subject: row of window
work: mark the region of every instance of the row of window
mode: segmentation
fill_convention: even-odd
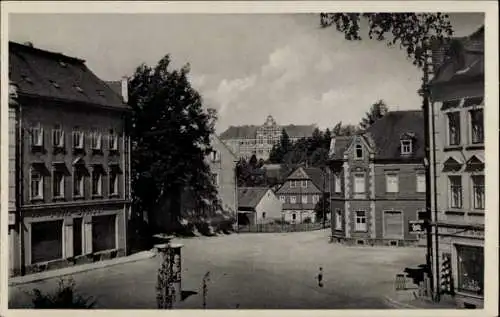
[[[307,180],[290,180],[290,188],[296,188],[298,187],[303,188],[307,188],[308,182]]]
[[[387,193],[399,193],[399,174],[395,172],[393,173],[386,173],[385,177],[386,189]],[[354,173],[354,193],[366,193],[366,180],[365,173]],[[424,193],[426,190],[425,173],[416,173],[416,192],[420,193]],[[338,185],[335,186],[336,192],[340,192],[336,190],[340,187],[340,179]]]
[[[403,155],[408,155],[413,153],[413,140],[409,139],[404,139],[400,140],[400,153]],[[355,150],[354,155],[355,159],[363,159],[364,157],[364,150],[362,144],[359,143],[355,145]]]
[[[403,228],[404,224],[403,211],[398,211],[391,210],[389,211],[384,211],[384,215],[383,220],[384,224],[384,235],[395,235],[399,236],[403,235]],[[368,230],[367,225],[367,214],[365,210],[357,210],[353,212],[354,214],[354,230],[358,232],[365,232]],[[343,218],[342,212],[339,208],[335,212],[335,230],[342,230]],[[425,219],[425,211],[418,211],[418,219]]]
[[[55,125],[52,131],[52,146],[55,148],[65,148],[65,133],[61,125]],[[38,123],[31,128],[31,145],[34,147],[42,147],[44,140],[44,128]],[[85,145],[85,133],[77,127],[72,132],[72,147],[75,149],[84,149]],[[102,150],[102,140],[103,136],[101,132],[97,131],[92,131],[89,133],[90,139],[90,148],[94,150]],[[118,136],[114,130],[110,129],[107,135],[108,147],[109,150],[118,150]]]
[[[44,200],[44,184],[46,177],[39,171],[33,168],[30,175],[30,200]],[[58,169],[54,169],[51,176],[52,182],[52,197],[55,199],[64,199],[66,191],[65,184],[66,184],[65,180],[67,176],[64,171]],[[75,169],[73,176],[73,198],[85,197],[85,184],[87,177],[85,176],[85,172]],[[103,180],[103,171],[96,169],[91,172],[91,192],[92,196],[97,197],[102,196]],[[110,171],[108,179],[109,193],[110,196],[119,196],[118,183],[119,173],[115,171]]]
[[[473,109],[468,112],[469,132],[470,144],[484,144],[484,124],[483,109]],[[448,132],[447,136],[448,138],[447,142],[449,146],[460,146],[463,142],[462,138],[461,125],[461,111],[455,111],[447,113],[448,128]]]
[[[319,202],[319,195],[302,195],[301,198],[301,203],[306,204],[310,202],[309,196],[310,197],[312,197],[312,203],[315,204]],[[286,203],[288,202],[291,204],[296,204],[297,202],[297,196],[293,195],[289,195],[289,201],[287,201],[287,195],[282,195],[280,196],[280,200],[282,203]]]
[[[463,208],[463,198],[462,175],[452,175],[448,177],[449,181],[449,208],[459,209]],[[474,209],[479,209],[481,210],[485,208],[485,182],[484,175],[471,175],[470,179],[472,186],[472,204]]]

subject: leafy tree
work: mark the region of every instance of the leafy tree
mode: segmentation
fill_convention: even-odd
[[[431,43],[441,42],[454,35],[448,14],[439,13],[331,13],[322,13],[320,16],[320,25],[324,28],[333,26],[339,31],[345,34],[346,40],[361,40],[360,29],[360,19],[362,18],[368,21],[369,26],[368,33],[368,37],[380,41],[385,41],[389,47],[399,44],[413,64],[419,67],[424,67],[426,59],[426,51]]]
[[[329,149],[324,147],[319,147],[312,153],[309,161],[311,166],[317,167],[321,167],[322,168],[327,166],[328,157]]]
[[[129,103],[132,108],[129,125],[132,143],[132,192],[134,207],[137,211],[147,214],[149,223],[154,229],[155,225],[152,221],[154,212],[167,212],[172,224],[179,220],[181,208],[180,203],[181,193],[188,188],[193,192],[196,200],[201,206],[205,198],[213,202],[216,198],[216,190],[211,180],[210,170],[205,161],[206,155],[210,153],[210,135],[214,132],[215,110],[204,110],[201,97],[188,80],[189,64],[178,70],[170,70],[170,55],[165,55],[154,68],[143,64],[137,68],[129,83]],[[162,210],[168,204],[168,210]]]
[[[379,100],[371,106],[370,110],[368,112],[367,111],[365,116],[360,123],[360,127],[364,130],[368,129],[371,125],[381,118],[386,115],[388,111],[388,107],[387,106],[383,100]]]
[[[258,162],[257,158],[255,154],[253,154],[250,159],[248,164],[253,168],[251,169],[255,169],[257,166]]]
[[[318,202],[315,206],[314,212],[315,212],[317,222],[324,222],[325,221],[330,209],[330,203],[327,195],[322,195],[324,196],[321,196]],[[323,212],[325,215],[325,220],[323,217]]]
[[[283,163],[284,157],[287,152],[289,152],[293,145],[285,129],[283,129],[281,134],[280,141],[278,144],[273,145],[273,148],[271,149],[269,161],[276,164],[279,163]]]
[[[336,136],[350,136],[355,134],[359,131],[359,127],[354,125],[349,124],[347,125],[343,125],[342,122],[339,122],[333,129],[333,130],[332,134]]]

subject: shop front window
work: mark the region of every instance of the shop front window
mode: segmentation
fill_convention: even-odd
[[[458,286],[458,290],[462,292],[470,293],[479,295],[483,295],[484,279],[484,251],[482,247],[464,246],[456,246],[457,254]]]
[[[99,216],[93,217],[92,222],[92,248],[93,252],[97,252],[109,250],[112,250],[116,248],[116,215],[107,215],[105,216]]]

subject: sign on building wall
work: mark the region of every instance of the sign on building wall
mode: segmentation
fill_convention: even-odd
[[[409,233],[414,234],[421,234],[425,232],[425,221],[423,220],[410,220],[409,223]]]

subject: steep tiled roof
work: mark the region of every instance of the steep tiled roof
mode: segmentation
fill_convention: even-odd
[[[122,89],[121,85],[122,85],[121,81],[105,81],[105,82],[114,92],[120,96],[122,96]]]
[[[348,148],[351,142],[352,142],[353,136],[336,136],[335,138],[334,136],[333,152],[331,148],[330,151],[330,159],[337,160],[342,160],[343,158],[344,153]]]
[[[13,42],[9,42],[9,79],[17,85],[19,95],[25,95],[55,99],[55,100],[79,102],[122,109],[127,109],[129,108],[115,92],[106,84],[95,75],[92,71],[87,68],[83,60],[71,57],[58,53],[51,52]]]
[[[258,128],[258,126],[250,125],[246,125],[242,126],[230,126],[227,130],[222,133],[221,132],[220,138],[224,140],[230,139],[249,138],[255,138],[256,132]]]
[[[238,208],[247,209],[254,209],[258,204],[269,189],[265,187],[239,187],[238,190]]]
[[[315,125],[288,125],[280,127],[285,130],[290,138],[307,138],[312,136],[314,131],[316,127]]]
[[[434,78],[431,84],[446,82],[484,75],[484,26],[469,36],[458,38],[453,38],[441,43],[437,42],[433,43],[432,56],[432,60],[434,72]],[[462,60],[459,64],[457,58],[452,56],[452,49],[459,50],[454,54],[459,54]]]
[[[324,191],[327,185],[326,175],[323,171],[322,169],[314,167],[307,167],[303,169],[310,178],[314,185],[320,189],[320,190]]]
[[[375,159],[397,159],[405,157],[418,158],[424,158],[424,119],[423,112],[419,110],[409,110],[407,111],[393,111],[389,112],[382,118],[377,121],[367,130],[374,142],[375,148]],[[400,146],[401,136],[405,133],[409,133],[414,135],[413,142],[413,154],[402,156]]]
[[[229,139],[250,138],[255,138],[258,130],[260,126],[252,125],[244,125],[242,126],[231,126],[220,135],[220,138],[225,140]],[[280,126],[280,129],[285,129],[290,138],[306,138],[312,136],[313,132],[316,127],[315,125],[288,125],[284,126]]]

